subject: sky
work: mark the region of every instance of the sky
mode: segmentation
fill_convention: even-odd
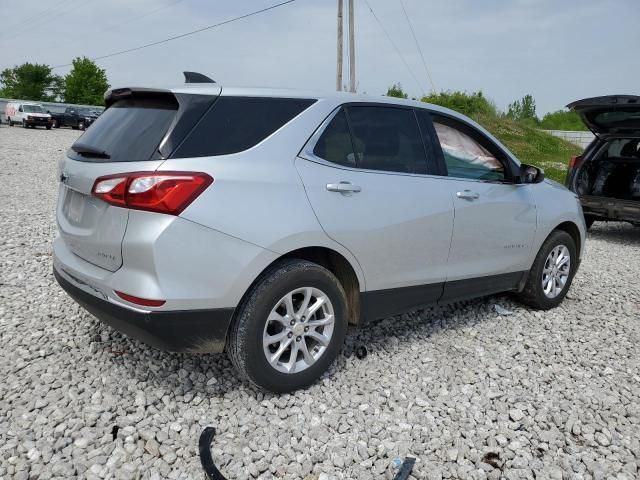
[[[640,64],[637,49],[640,44],[640,0],[402,0],[437,90],[481,91],[503,111],[513,101],[531,93],[537,102],[538,115],[554,111],[579,98],[610,94],[640,94]],[[227,86],[256,86],[335,90],[336,58],[337,0],[297,0],[292,3],[252,17],[154,47],[97,61],[106,70],[111,86],[167,86],[181,83],[183,70],[198,71]],[[0,70],[27,62],[63,65],[78,56],[96,57],[170,37],[273,5],[282,0],[0,0]],[[390,85],[398,81],[410,96],[419,97],[432,89],[399,0],[355,0],[356,75],[358,92],[376,96],[384,94]],[[57,68],[54,72],[64,75],[70,67]],[[369,4],[384,27],[376,21]]]

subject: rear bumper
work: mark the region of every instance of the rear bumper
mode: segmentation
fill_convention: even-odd
[[[618,199],[605,197],[589,196],[580,196],[580,201],[585,215],[590,215],[600,219],[625,221],[633,223],[640,223],[640,201]]]
[[[205,310],[159,311],[145,312],[126,308],[93,295],[76,286],[68,280],[54,267],[54,276],[61,287],[79,304],[102,322],[127,335],[161,350],[176,352],[207,353],[223,352],[227,333],[234,309],[230,308],[209,309]]]

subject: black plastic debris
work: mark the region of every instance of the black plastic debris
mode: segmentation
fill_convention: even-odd
[[[499,469],[501,466],[501,460],[499,454],[500,453],[492,452],[487,452],[483,457],[481,461],[495,468]]]
[[[211,444],[215,435],[215,428],[211,427],[206,427],[201,434],[199,440],[199,454],[202,467],[208,480],[228,480],[221,473],[214,464],[211,452]]]
[[[356,357],[361,360],[365,358],[366,358],[368,352],[365,346],[361,345],[361,346],[356,347],[355,352]]]
[[[405,457],[405,458],[398,472],[394,478],[394,480],[404,480],[408,479],[412,471],[416,461],[416,459],[412,457]]]
[[[118,433],[119,429],[119,426],[115,425],[114,425],[111,432],[113,441],[115,441],[117,438]]]

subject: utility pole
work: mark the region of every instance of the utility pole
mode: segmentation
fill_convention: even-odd
[[[348,4],[349,38],[349,72],[350,88],[350,92],[355,93],[356,91],[356,82],[355,59],[355,48],[354,25],[354,0],[348,0]]]
[[[336,89],[338,91],[342,91],[343,85],[343,16],[343,0],[338,0],[337,28],[337,66]]]

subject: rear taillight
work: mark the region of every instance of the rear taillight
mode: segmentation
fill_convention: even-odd
[[[126,208],[149,211],[174,215],[178,215],[190,204],[213,182],[213,178],[204,173],[190,172],[134,172],[100,177],[95,182],[92,189],[93,195],[112,205]]]
[[[568,166],[569,169],[572,169],[581,161],[582,157],[583,156],[572,156],[570,159]]]

